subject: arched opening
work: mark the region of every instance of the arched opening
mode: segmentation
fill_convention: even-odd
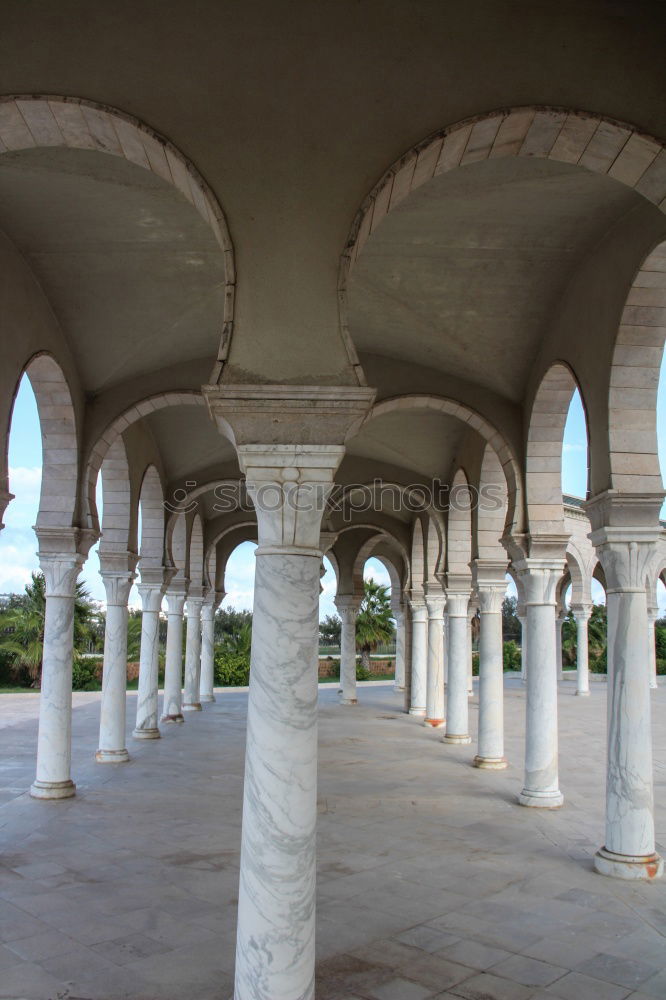
[[[571,398],[565,423],[563,435],[561,473],[561,491],[563,495],[584,500],[588,497],[589,469],[589,447],[587,421],[579,389],[576,387]]]

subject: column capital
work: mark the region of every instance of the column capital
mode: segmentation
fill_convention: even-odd
[[[589,537],[596,549],[606,577],[607,592],[620,591],[645,591],[646,580],[656,575],[661,529],[659,514],[664,494],[622,494],[615,491],[609,490],[594,497],[585,505],[592,527]]]
[[[186,599],[186,607],[188,618],[192,615],[196,616],[200,616],[204,606],[205,598],[203,594],[193,593],[191,587]]]
[[[430,592],[426,594],[425,601],[428,613],[429,619],[443,619],[444,615],[444,611],[447,600],[446,596],[443,592],[435,593]]]
[[[114,573],[102,572],[101,575],[106,594],[107,606],[112,606],[127,607],[129,596],[135,577],[133,572],[123,574],[119,573]]]
[[[501,614],[503,601],[506,593],[506,584],[503,580],[502,584],[478,584],[479,605],[481,614]]]
[[[164,590],[163,586],[147,583],[141,581],[137,587],[142,603],[142,608],[143,612],[150,612],[157,613],[160,611]]]
[[[54,596],[71,597],[75,595],[77,578],[91,546],[98,536],[96,532],[90,530],[77,528],[35,527],[39,547],[38,552],[40,568],[44,575],[46,596]]]
[[[339,615],[342,621],[348,624],[355,623],[359,611],[362,598],[354,595],[339,595],[334,602]]]
[[[471,587],[468,585],[467,589],[451,589],[447,586],[446,595],[446,611],[449,617],[462,617],[467,618],[469,613],[469,604],[471,593]]]
[[[513,565],[521,580],[525,596],[523,605],[557,605],[556,594],[557,586],[565,571],[565,559],[539,558],[528,557]]]
[[[571,610],[577,623],[585,623],[589,620],[592,610],[593,605],[586,603],[571,603]]]
[[[427,606],[423,597],[414,596],[410,596],[408,602],[413,622],[427,622],[428,614]]]
[[[177,615],[182,617],[184,610],[184,606],[186,598],[186,593],[181,590],[176,590],[168,589],[165,595],[167,602],[168,615]]]

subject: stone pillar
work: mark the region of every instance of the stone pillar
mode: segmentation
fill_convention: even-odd
[[[317,667],[321,521],[335,472],[344,454],[344,440],[361,426],[374,399],[374,391],[362,386],[236,385],[223,383],[203,388],[207,404],[222,433],[235,441],[241,470],[257,513],[258,537],[248,709],[234,1000],[313,1000],[315,955],[315,844],[317,805]]]
[[[201,588],[190,588],[186,602],[186,612],[187,624],[186,631],[185,674],[182,707],[182,711],[201,711],[200,694],[201,656],[202,631],[201,626],[201,614],[204,601],[204,594]]]
[[[142,622],[139,677],[136,722],[133,737],[137,739],[156,739],[161,737],[158,725],[158,690],[159,616],[164,590],[162,573],[143,570],[141,574],[141,582],[138,587],[142,603]]]
[[[525,774],[524,787],[519,797],[519,803],[527,807],[557,808],[563,804],[563,797],[559,789],[558,764],[557,675],[556,632],[555,624],[556,610],[555,590],[563,572],[564,560],[562,555],[562,559],[530,557],[516,566],[524,585],[527,631],[527,672]]]
[[[343,705],[357,705],[356,665],[356,621],[360,604],[360,598],[350,595],[339,595],[335,602],[341,621],[340,674],[341,698],[339,702]]]
[[[428,616],[427,633],[427,676],[425,725],[434,728],[442,728],[445,724],[443,654],[443,621],[445,598],[443,594],[429,593],[426,597],[426,603]]]
[[[409,715],[424,716],[426,712],[427,678],[428,628],[428,611],[423,598],[415,597],[410,599],[412,636],[411,693]]]
[[[469,620],[468,609],[470,594],[469,587],[465,590],[453,590],[447,587],[448,641],[448,673],[446,727],[443,743],[466,744],[472,742],[469,733],[468,708],[469,638]]]
[[[405,714],[409,713],[411,705],[412,677],[412,624],[411,611],[408,601],[405,600],[403,604],[404,640],[404,661],[405,665],[404,678],[403,706]]]
[[[527,662],[528,658],[527,641],[527,618],[524,613],[521,615],[517,615],[521,625],[521,681],[526,684],[527,672]]]
[[[72,696],[73,629],[76,582],[85,557],[77,550],[78,534],[76,529],[65,530],[40,528],[37,532],[39,540],[39,561],[45,580],[45,612],[36,775],[30,790],[31,797],[43,799],[60,799],[75,795],[75,786],[71,778],[71,730]]]
[[[201,703],[210,703],[215,702],[214,689],[214,626],[215,612],[219,602],[217,595],[211,594],[204,602],[201,612],[201,658],[200,691],[199,699]]]
[[[577,604],[572,606],[577,628],[577,685],[576,696],[590,696],[589,679],[588,623],[591,611],[589,605]]]
[[[182,711],[183,656],[182,649],[183,616],[187,590],[187,582],[178,582],[170,585],[166,593],[167,607],[168,611],[163,704],[161,722],[180,724],[184,722]]]
[[[649,673],[649,688],[654,689],[658,688],[657,679],[657,666],[656,647],[655,624],[659,616],[658,608],[652,607],[648,607],[647,617],[648,621],[647,629],[648,635],[648,651]]]
[[[562,629],[566,615],[566,611],[561,611],[555,621],[555,634],[556,656],[557,677],[558,681],[563,680],[563,662],[562,639]]]
[[[113,558],[102,554],[100,558],[101,572],[107,598],[99,740],[99,748],[96,753],[96,760],[101,763],[126,762],[130,759],[125,745],[126,713],[128,600],[134,577],[133,569],[137,558],[131,559],[132,567],[128,568],[126,556],[124,569],[113,571],[109,565]]]
[[[479,694],[478,751],[473,764],[480,768],[497,770],[506,768],[507,762],[504,756],[504,733],[503,710],[504,687],[503,664],[502,604],[506,590],[506,562],[492,563],[476,561],[474,569],[480,609],[479,656]]]
[[[604,569],[606,581],[608,628],[608,728],[605,844],[595,856],[595,869],[603,874],[626,879],[653,879],[663,875],[663,861],[656,852],[654,828],[651,717],[647,639],[647,603],[645,581],[653,578],[654,564],[658,556],[660,495],[622,495],[607,491],[588,502],[587,509],[593,529],[590,537]]]
[[[394,604],[392,607],[392,612],[396,625],[395,677],[394,680],[394,690],[397,692],[404,692],[405,688],[405,616],[402,604]]]
[[[467,692],[470,698],[473,694],[474,689],[473,684],[473,620],[476,614],[476,599],[475,597],[473,605],[471,601],[468,610],[468,633],[467,637],[468,653],[468,663]]]

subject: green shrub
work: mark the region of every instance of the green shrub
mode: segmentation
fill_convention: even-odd
[[[594,673],[605,674],[607,671],[607,652],[605,648],[597,658],[590,658],[589,668],[590,672]]]
[[[473,650],[472,657],[472,670],[473,676],[479,676],[479,665],[480,661],[479,652]]]
[[[658,675],[666,675],[666,658],[657,658],[656,665],[656,671]]]
[[[522,664],[522,655],[521,650],[517,643],[513,640],[509,640],[503,643],[503,667],[504,671],[520,671]]]
[[[370,670],[364,667],[360,659],[361,658],[357,658],[356,665],[356,677],[357,681],[365,681],[371,679],[372,675]]]
[[[73,661],[72,684],[72,689],[78,691],[95,691],[100,689],[100,673],[102,661],[100,660],[78,656],[75,652]]]
[[[249,682],[250,666],[250,658],[248,654],[222,651],[215,655],[214,677],[216,686],[247,686]]]

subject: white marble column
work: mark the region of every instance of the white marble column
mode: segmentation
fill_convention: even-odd
[[[360,604],[360,599],[351,595],[339,595],[335,602],[341,622],[340,667],[341,705],[357,705],[356,659],[356,621]]]
[[[645,581],[651,579],[658,553],[660,496],[623,496],[607,492],[588,502],[587,508],[593,530],[590,536],[603,567],[606,579],[608,630],[608,727],[605,843],[595,857],[595,869],[605,875],[626,879],[654,879],[663,875],[663,862],[655,850],[651,716],[647,638],[647,605]]]
[[[657,677],[657,664],[656,649],[655,624],[659,615],[658,608],[648,607],[647,618],[648,648],[649,674],[649,688],[654,689],[658,688]]]
[[[504,688],[503,660],[502,604],[506,591],[505,573],[507,566],[503,563],[495,569],[478,564],[475,570],[477,577],[476,585],[480,606],[478,751],[473,764],[479,768],[497,770],[506,768],[507,762],[504,756],[504,731],[503,710]]]
[[[36,775],[30,790],[31,797],[43,799],[62,799],[75,795],[75,786],[71,778],[71,731],[72,697],[73,630],[76,583],[84,558],[77,551],[44,552],[47,543],[40,528],[40,566],[45,578],[45,612]]]
[[[201,704],[215,702],[214,689],[214,626],[215,612],[218,605],[216,595],[210,594],[204,602],[201,612],[201,659],[200,692],[199,699]]]
[[[333,472],[342,455],[342,449],[329,446],[275,446],[261,454],[248,447],[238,449],[258,518],[258,537],[246,757],[236,961],[235,999],[310,1000],[314,997],[315,848],[317,765],[317,665],[320,560],[319,527]]]
[[[161,735],[158,726],[159,616],[164,590],[164,582],[158,582],[156,573],[150,580],[144,570],[138,589],[142,602],[142,623],[136,723],[132,736],[136,739],[158,739]]]
[[[566,611],[562,611],[557,616],[555,622],[556,666],[557,664],[557,677],[558,681],[563,680],[563,661],[562,638],[562,631],[564,622],[566,615]]]
[[[203,593],[194,593],[190,590],[186,602],[186,637],[184,686],[182,704],[182,711],[201,711],[200,694],[201,652],[201,614],[204,598]]]
[[[588,636],[588,625],[591,609],[588,605],[579,604],[572,605],[577,631],[576,653],[577,659],[577,683],[576,696],[589,696],[590,692],[589,681],[589,659]]]
[[[395,676],[394,679],[394,690],[397,692],[404,692],[405,688],[405,614],[401,604],[392,606],[392,614],[396,624]]]
[[[134,578],[134,571],[114,572],[105,571],[102,564],[102,576],[107,598],[101,706],[100,716],[99,747],[95,756],[99,763],[128,762],[129,754],[126,745],[127,632],[128,616],[128,598]],[[100,563],[104,563],[106,557],[100,556]]]
[[[409,714],[417,716],[425,716],[426,708],[428,634],[428,613],[425,601],[421,598],[415,597],[410,599],[412,639],[411,692]]]
[[[404,640],[404,677],[403,708],[404,712],[408,715],[411,705],[412,675],[412,626],[411,611],[409,603],[406,599],[403,604]]]
[[[527,673],[528,650],[527,649],[527,618],[524,613],[516,615],[521,625],[521,669],[520,674],[522,683],[526,683]]]
[[[527,649],[527,672],[525,770],[524,786],[518,802],[526,807],[556,808],[562,805],[563,797],[559,789],[558,764],[558,717],[557,694],[556,613],[555,589],[563,573],[564,560],[530,557],[516,567],[521,576],[525,594]]]
[[[445,724],[444,687],[443,660],[443,620],[445,599],[444,594],[434,594],[426,595],[426,603],[428,615],[427,636],[427,679],[425,725],[434,728],[442,728]]]
[[[187,588],[187,582],[171,583],[166,593],[167,609],[167,628],[164,687],[161,722],[167,724],[179,724],[184,722],[182,711],[183,658],[182,645],[183,619]]]
[[[470,698],[473,694],[474,689],[473,684],[473,620],[476,614],[476,597],[473,605],[470,603],[468,610],[468,633],[467,637],[468,659],[467,693]]]
[[[468,609],[470,594],[468,589],[459,591],[447,590],[448,636],[448,672],[446,726],[443,742],[455,744],[470,744],[468,714],[469,632],[469,620]]]

